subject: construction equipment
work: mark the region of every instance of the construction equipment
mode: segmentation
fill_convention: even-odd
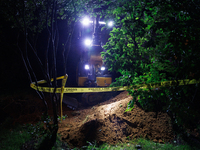
[[[89,48],[86,48],[82,53],[80,61],[78,67],[78,76],[77,78],[78,86],[85,87],[105,87],[109,86],[112,82],[112,77],[108,69],[104,64],[102,60],[101,53],[103,49],[101,45],[101,27],[103,23],[99,21],[99,16],[97,16],[95,20],[93,22],[93,27],[94,31],[92,39],[92,42]],[[83,93],[82,97],[82,101],[87,104],[92,105],[101,101],[107,97],[109,97],[110,93]]]

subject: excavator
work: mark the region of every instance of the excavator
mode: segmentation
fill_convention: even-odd
[[[93,23],[93,28],[94,30],[92,38],[92,41],[89,47],[84,50],[81,56],[77,71],[77,82],[79,87],[108,87],[112,82],[112,76],[108,69],[104,64],[101,55],[102,50],[103,52],[102,44],[101,39],[102,41],[101,32],[101,27],[106,23],[99,21],[99,17],[97,16],[92,23]],[[82,96],[81,100],[84,104],[91,105],[101,102],[103,100],[105,100],[112,95],[109,91],[104,93],[100,92],[101,93],[83,93]]]
[[[103,39],[105,43],[106,41],[107,37],[102,38],[101,29],[101,27],[105,25],[105,22],[100,21],[100,17],[98,16],[95,18],[93,18],[92,25],[88,26],[93,29],[92,33],[92,41],[89,46],[82,49],[82,53],[80,57],[79,63],[78,63],[76,76],[77,82],[78,87],[107,87],[111,84],[113,80],[112,75],[108,70],[107,66],[104,64],[101,56],[101,52],[103,51],[102,45],[102,41]],[[118,93],[116,92],[97,92],[93,93],[84,93],[78,96],[78,98],[75,98],[64,95],[63,99],[63,103],[67,104],[68,107],[72,109],[76,109],[78,106],[80,102],[81,104],[82,105],[89,106],[97,104],[106,100],[107,100]],[[79,37],[83,39],[84,35],[83,34],[85,33],[81,33]],[[110,24],[112,25],[111,21]]]

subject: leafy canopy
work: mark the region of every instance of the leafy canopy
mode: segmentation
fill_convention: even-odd
[[[112,4],[117,8],[108,10],[108,15],[115,17],[116,27],[111,31],[109,40],[104,47],[106,51],[102,52],[102,56],[106,65],[108,66],[111,71],[117,71],[121,73],[121,75],[112,86],[120,86],[127,85],[134,86],[138,84],[162,82],[167,80],[198,79],[200,74],[198,67],[200,62],[199,39],[200,29],[199,27],[200,19],[198,15],[199,7],[199,1],[184,1],[166,0],[162,1],[156,0],[153,1],[145,0],[128,1],[120,1],[116,4]],[[153,111],[163,111],[168,113],[175,118],[174,122],[181,125],[192,127],[196,126],[196,122],[199,116],[197,106],[199,106],[198,97],[197,93],[199,93],[199,85],[181,86],[175,85],[177,86],[166,87],[162,87],[158,89],[150,89],[152,88],[135,90],[132,89],[128,90],[129,94],[133,96],[133,100],[128,105],[127,111],[134,108],[134,103],[136,102],[142,106],[145,110]]]

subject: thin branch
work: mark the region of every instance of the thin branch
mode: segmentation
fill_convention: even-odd
[[[44,71],[44,67],[40,59],[39,58],[39,57],[36,52],[34,48],[33,48],[31,43],[30,43],[28,39],[27,38],[27,42],[33,51],[33,52],[35,55],[41,69],[43,74],[44,75],[46,80],[47,80],[48,83],[50,80],[48,77],[48,76],[47,72]]]
[[[24,64],[27,72],[28,74],[29,80],[31,84],[32,80],[30,72],[28,68],[25,60],[24,57],[23,53],[21,49],[18,44],[18,43],[17,41],[17,46],[19,50]]]

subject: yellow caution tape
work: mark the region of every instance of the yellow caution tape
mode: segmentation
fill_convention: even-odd
[[[143,84],[136,85],[132,86],[114,87],[95,87],[83,88],[69,87],[65,87],[66,82],[68,77],[67,73],[66,75],[59,77],[56,78],[56,80],[62,79],[62,84],[61,88],[56,88],[55,93],[61,93],[61,99],[60,97],[61,105],[61,122],[63,114],[62,111],[62,106],[63,94],[66,93],[84,93],[99,92],[103,92],[118,91],[122,91],[130,89],[137,89],[154,88],[164,87],[173,86],[177,86],[184,85],[195,84],[200,82],[200,79],[198,80],[193,79],[191,80],[188,79],[175,81],[165,81],[157,83]],[[39,91],[53,93],[55,88],[49,87],[36,86],[36,83],[36,82],[32,82],[30,85],[30,87],[34,89]],[[38,80],[37,84],[41,84],[46,83],[48,82],[44,80],[40,80],[39,82]],[[54,79],[51,79],[51,83],[53,80]]]
[[[61,106],[61,122],[62,120],[63,113],[62,108],[62,103],[63,99],[64,89],[68,76],[67,74],[66,74],[63,79],[62,82],[61,92],[61,96],[60,101],[61,101],[60,106],[61,104],[60,108]]]
[[[136,85],[132,86],[114,87],[90,87],[84,88],[70,87],[66,87],[56,88],[56,93],[82,93],[99,92],[104,92],[117,91],[121,91],[129,89],[137,89],[154,88],[164,87],[173,86],[177,86],[184,85],[195,84],[200,82],[200,80],[194,80],[196,79],[189,80],[191,79],[184,79],[186,80],[170,81],[164,81],[159,83],[143,84]],[[52,93],[54,92],[54,88],[50,87],[46,87],[38,86],[34,85],[37,83],[33,82],[30,85],[30,87],[34,89],[39,91]],[[64,79],[63,83],[65,83],[66,83],[67,77],[63,76],[61,77],[56,78],[59,79]],[[39,84],[46,83],[45,79],[37,82]],[[64,85],[66,84],[62,84]]]
[[[129,89],[131,87],[125,86],[123,87],[105,87],[101,88],[97,87],[91,88],[93,87],[87,88],[82,88],[70,87],[66,87],[64,88],[63,93],[83,93],[98,92],[104,92],[117,91],[121,91]],[[31,83],[30,87],[34,89],[39,91],[52,93],[54,92],[54,88],[48,87],[43,87],[34,85],[36,84]],[[61,93],[62,89],[63,88],[56,88],[55,94],[56,93]]]
[[[63,117],[62,105],[64,90],[65,85],[68,77],[67,73],[66,75],[59,77],[56,78],[56,80],[63,79],[62,82],[62,87],[60,88],[56,88],[56,93],[61,93],[60,98],[60,100],[61,104],[60,102],[61,112],[61,122]],[[53,93],[55,88],[51,88],[47,87],[36,86],[36,83],[36,82],[32,82],[30,85],[30,87],[34,89],[39,91]],[[37,84],[43,84],[48,82],[45,80],[40,80],[39,82],[38,80]],[[51,82],[54,80],[52,77]]]

